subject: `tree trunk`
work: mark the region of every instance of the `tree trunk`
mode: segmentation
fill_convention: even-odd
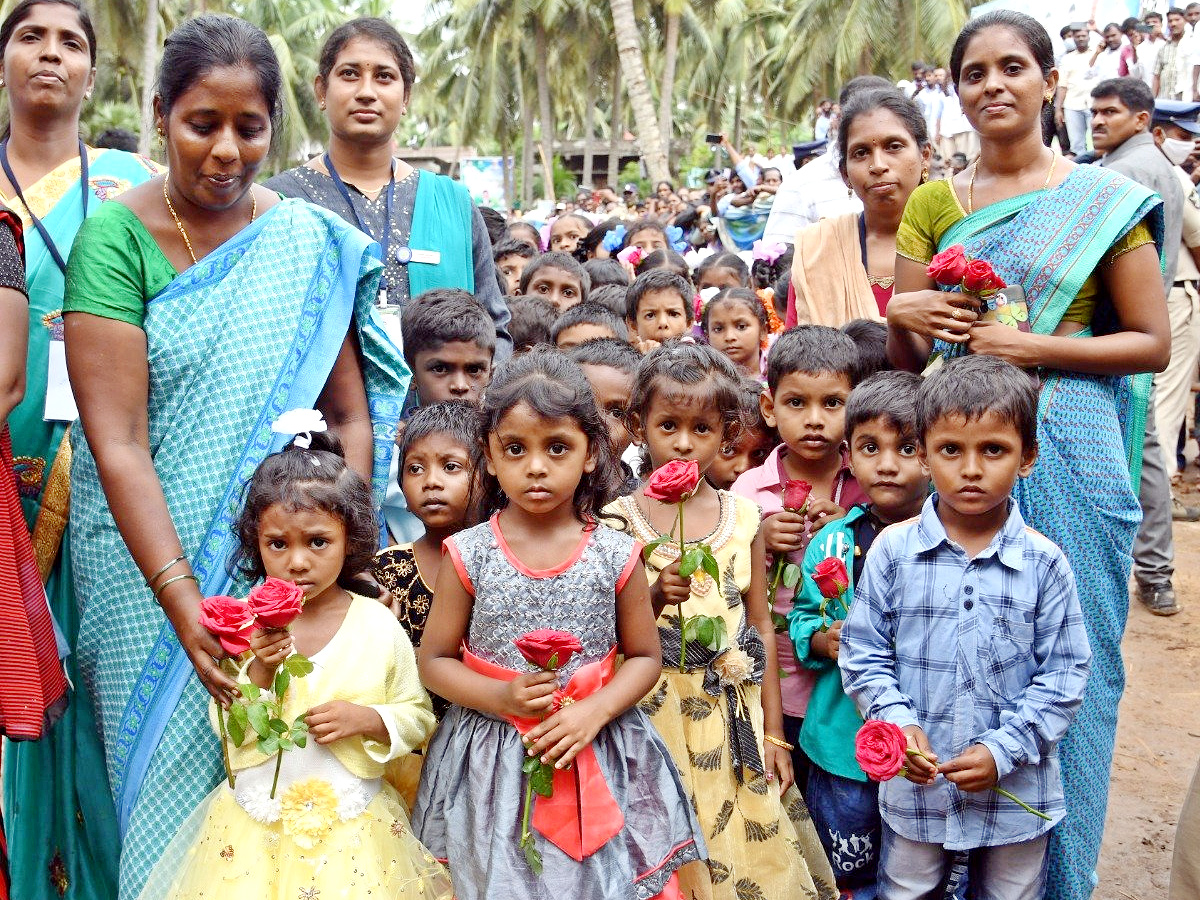
[[[550,201],[552,209],[556,201],[553,166],[553,147],[555,131],[551,107],[548,66],[548,41],[544,26],[538,21],[535,30],[536,52],[536,69],[540,127],[539,149],[543,171],[543,196]]]
[[[522,156],[522,177],[521,200],[522,211],[527,212],[533,204],[533,183],[534,149],[533,131],[534,119],[533,110],[529,102],[528,93],[522,82],[521,96],[522,131],[523,135]]]
[[[595,105],[590,98],[585,98],[583,126],[584,136],[583,165],[581,186],[591,190],[593,186],[593,176],[594,160],[593,156],[594,120]]]
[[[618,51],[637,130],[637,143],[651,180],[656,182],[670,179],[670,172],[657,118],[652,102],[640,46],[638,29],[632,0],[609,0]]]
[[[732,137],[731,141],[735,149],[741,152],[742,148],[742,105],[743,93],[741,84],[739,83],[735,91],[735,96],[732,129]]]
[[[619,144],[623,136],[621,102],[623,85],[619,66],[614,72],[612,80],[612,88],[610,132],[610,145],[607,170],[607,187],[619,195],[620,191],[617,183],[619,175]]]
[[[141,103],[141,126],[138,149],[144,155],[149,155],[151,144],[151,138],[154,127],[153,102],[155,83],[155,70],[157,62],[159,10],[158,0],[147,0],[143,36],[142,76],[143,80]]]
[[[660,91],[660,122],[662,146],[666,154],[670,157],[670,145],[673,134],[673,112],[674,106],[673,95],[681,17],[679,13],[667,13],[663,70]]]

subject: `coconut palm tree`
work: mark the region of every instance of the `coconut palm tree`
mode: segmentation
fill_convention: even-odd
[[[648,82],[632,0],[609,0],[617,49],[620,55],[622,75],[634,114],[638,146],[652,181],[670,180],[670,172],[657,115],[654,108]]]

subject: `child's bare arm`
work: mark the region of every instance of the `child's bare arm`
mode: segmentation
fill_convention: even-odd
[[[761,690],[765,734],[780,741],[784,740],[782,705],[774,626],[766,594],[766,569],[764,537],[761,528],[751,546],[751,582],[745,597],[747,621],[757,629],[763,641],[765,649],[765,668]],[[765,744],[764,766],[769,781],[778,776],[780,792],[786,791],[793,783],[794,777],[790,755],[787,750],[768,740]]]
[[[472,600],[454,565],[442,565],[435,586],[434,597],[419,656],[419,672],[428,689],[454,703],[502,717],[536,718],[550,709],[555,686],[553,673],[544,672],[521,676],[508,683],[474,672],[459,659],[459,649],[467,634]]]
[[[662,670],[661,646],[649,598],[649,589],[644,569],[639,563],[617,596],[617,627],[619,646],[625,660],[610,683],[592,695],[578,702],[564,707],[526,734],[526,741],[532,755],[541,754],[544,763],[555,762],[556,768],[564,768],[591,742],[602,727],[633,706],[654,686]]]

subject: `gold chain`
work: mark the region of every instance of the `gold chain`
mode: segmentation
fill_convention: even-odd
[[[168,190],[169,176],[163,180],[163,196],[169,212],[185,244],[193,265],[195,265],[198,261],[188,234],[170,199]],[[252,208],[251,213],[251,223],[256,220],[256,197],[251,187]]]
[[[979,158],[977,158],[973,166],[968,188],[968,199],[966,212],[969,215],[973,213],[973,190],[978,169],[979,163]],[[1041,190],[1047,189],[1056,167],[1058,156],[1052,149],[1052,158],[1050,167]]]

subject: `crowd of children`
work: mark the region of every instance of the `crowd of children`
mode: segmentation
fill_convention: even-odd
[[[368,896],[354,886],[371,882],[387,897],[768,898],[921,898],[953,886],[965,864],[972,889],[1003,900],[1040,897],[1048,832],[1064,813],[1055,749],[1081,699],[1090,657],[1071,571],[1055,545],[1025,527],[1010,491],[1036,460],[1036,387],[1026,374],[994,358],[963,356],[927,378],[887,370],[882,325],[781,327],[769,265],[756,284],[740,256],[716,256],[681,272],[656,226],[628,228],[624,237],[648,242],[619,261],[575,258],[589,233],[573,216],[553,224],[546,253],[532,247],[519,225],[495,249],[500,278],[510,287],[514,357],[492,370],[496,326],[468,292],[440,288],[414,298],[403,311],[404,352],[414,375],[385,511],[390,541],[360,580],[362,521],[372,522],[369,494],[326,437],[308,434],[260,466],[242,522],[243,563],[303,587],[308,601],[289,631],[255,630],[239,672],[264,692],[293,652],[303,652],[316,669],[278,700],[282,716],[306,721],[311,740],[274,773],[283,801],[264,797],[278,760],[251,745],[230,749],[231,772],[176,840],[144,896],[198,897],[207,859],[233,845],[259,847],[237,865],[238,878],[274,879],[302,897]],[[900,725],[907,741],[906,777],[876,784],[856,758],[856,735],[866,717]],[[676,460],[693,465],[698,482],[670,500],[650,488],[649,474]],[[570,633],[573,643],[547,663],[531,664],[519,642],[541,628]],[[819,574],[834,559],[848,574],[832,597]],[[701,550],[716,563],[716,579],[692,558]]]

